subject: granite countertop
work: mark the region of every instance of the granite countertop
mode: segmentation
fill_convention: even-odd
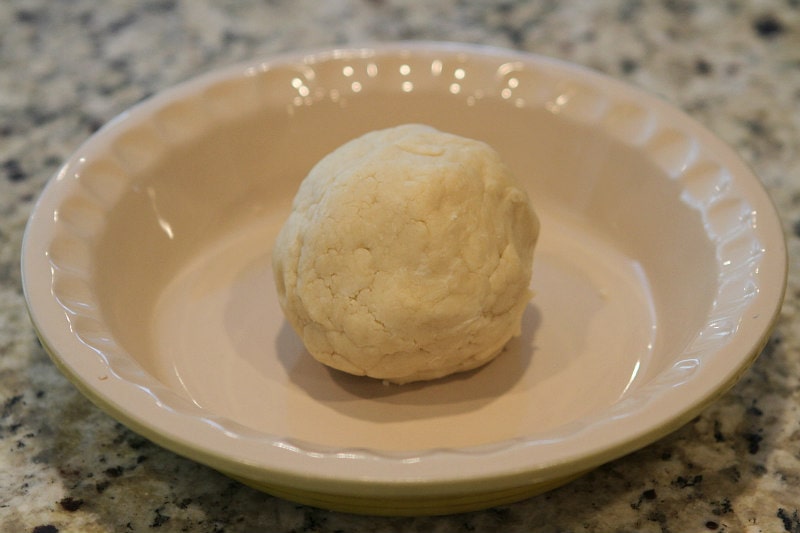
[[[698,0],[516,1],[445,0],[440,2],[379,0],[291,1],[131,0],[91,1],[6,0],[0,4],[0,531],[11,532],[191,531],[196,532],[292,531],[296,532],[481,531],[657,531],[800,532],[800,219],[800,2],[792,0],[702,2]],[[24,225],[39,191],[65,158],[99,126],[144,97],[211,68],[282,51],[353,42],[387,41],[403,39],[449,40],[496,45],[545,54],[591,67],[659,94],[690,113],[734,147],[763,180],[781,214],[790,252],[789,287],[777,327],[762,355],[740,383],[686,426],[644,449],[606,465],[561,488],[523,502],[474,513],[441,517],[399,518],[360,517],[309,508],[259,493],[196,463],[170,453],[123,427],[91,404],[57,370],[37,342],[25,309],[18,264]]]

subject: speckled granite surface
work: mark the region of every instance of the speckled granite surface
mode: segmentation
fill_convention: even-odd
[[[800,1],[780,0],[701,2],[697,0],[565,2],[395,1],[222,1],[200,0],[91,1],[6,0],[0,4],[0,532],[188,531],[203,532],[284,531],[304,532],[475,531],[695,531],[800,532],[800,130]],[[470,514],[433,518],[364,518],[311,509],[264,495],[149,443],[96,409],[58,372],[37,343],[25,311],[18,264],[22,232],[35,197],[62,161],[98,126],[147,95],[216,66],[286,50],[334,44],[402,39],[430,39],[484,43],[538,52],[592,67],[660,94],[693,115],[737,149],[763,180],[782,215],[791,256],[788,295],[776,331],[762,356],[734,389],[679,431],[638,452],[607,465],[562,488],[524,502]]]

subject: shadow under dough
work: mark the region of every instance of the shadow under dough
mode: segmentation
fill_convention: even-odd
[[[285,320],[276,339],[275,350],[292,383],[314,399],[342,413],[356,418],[386,422],[454,415],[477,409],[507,392],[517,384],[534,357],[535,347],[533,340],[541,320],[540,311],[530,304],[523,315],[522,335],[511,340],[494,360],[479,368],[435,380],[409,383],[404,385],[384,384],[381,380],[348,374],[328,367],[317,361],[308,353],[301,340]]]

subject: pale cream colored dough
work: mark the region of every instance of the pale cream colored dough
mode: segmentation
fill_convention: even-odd
[[[484,143],[413,124],[369,133],[349,142],[322,159],[300,185],[290,215],[278,237],[273,252],[273,265],[280,303],[291,326],[299,334],[311,355],[326,365],[352,374],[365,375],[398,383],[433,379],[482,366],[499,354],[509,339],[520,333],[521,317],[532,295],[529,289],[534,249],[540,225],[525,191],[519,187],[495,151]]]

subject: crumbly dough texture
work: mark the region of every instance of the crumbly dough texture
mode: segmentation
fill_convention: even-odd
[[[496,152],[485,143],[442,132],[426,126],[413,124],[372,132],[351,141],[323,158],[303,181],[294,200],[292,212],[278,236],[273,252],[273,267],[279,299],[285,315],[314,358],[329,366],[346,372],[401,383],[432,379],[482,366],[500,353],[509,339],[520,333],[521,317],[531,295],[529,288],[534,248],[540,225],[525,191],[518,186]]]

